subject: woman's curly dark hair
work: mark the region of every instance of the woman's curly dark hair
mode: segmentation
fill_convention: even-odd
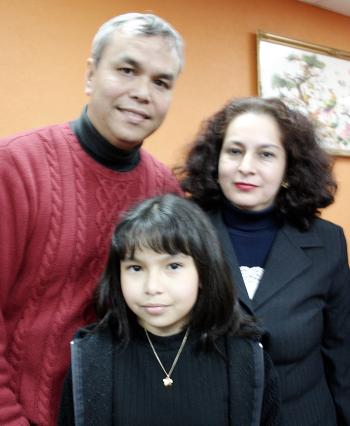
[[[249,97],[230,101],[224,107],[205,122],[199,134],[191,147],[184,165],[175,169],[183,189],[196,202],[207,211],[220,209],[224,196],[217,181],[219,156],[228,125],[234,118],[243,113],[250,112],[270,115],[277,121],[282,135],[282,143],[286,152],[287,166],[284,179],[288,184],[288,189],[281,187],[276,197],[275,204],[281,218],[302,230],[308,229],[314,217],[319,214],[319,209],[327,206],[333,203],[337,185],[332,175],[330,158],[319,145],[313,123],[301,113],[290,109],[280,100],[276,98],[269,98]]]

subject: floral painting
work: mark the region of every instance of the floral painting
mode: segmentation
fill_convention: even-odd
[[[321,145],[329,152],[336,155],[350,155],[350,53],[293,40],[267,33],[258,32],[258,68],[259,94],[264,97],[276,96],[282,99],[289,106],[307,114],[316,124]]]

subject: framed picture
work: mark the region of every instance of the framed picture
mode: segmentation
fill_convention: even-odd
[[[316,124],[321,145],[330,153],[336,155],[350,156],[350,52],[329,48],[259,31],[257,36],[258,60],[258,85],[259,95],[265,97],[277,97],[283,100],[290,108],[295,108],[308,115]]]

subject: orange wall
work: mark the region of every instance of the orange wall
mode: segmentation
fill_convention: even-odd
[[[120,0],[116,1],[78,0],[0,0],[0,80],[1,84],[0,111],[0,137],[25,129],[76,118],[86,100],[83,91],[83,77],[91,39],[99,25],[112,16],[130,11],[152,11],[170,21],[184,36],[186,43],[186,63],[185,70],[177,85],[172,108],[162,128],[146,142],[146,148],[170,166],[180,161],[184,146],[193,138],[202,119],[211,114],[232,96],[256,95],[257,89],[255,33],[258,29],[314,43],[350,51],[350,18],[293,0],[190,0]],[[339,186],[336,203],[324,211],[323,216],[344,226],[350,248],[350,157],[338,157],[335,164],[335,171]]]

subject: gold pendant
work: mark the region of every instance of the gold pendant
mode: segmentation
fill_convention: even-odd
[[[164,386],[167,387],[172,386],[173,382],[173,380],[169,377],[168,376],[164,378],[163,381]]]

